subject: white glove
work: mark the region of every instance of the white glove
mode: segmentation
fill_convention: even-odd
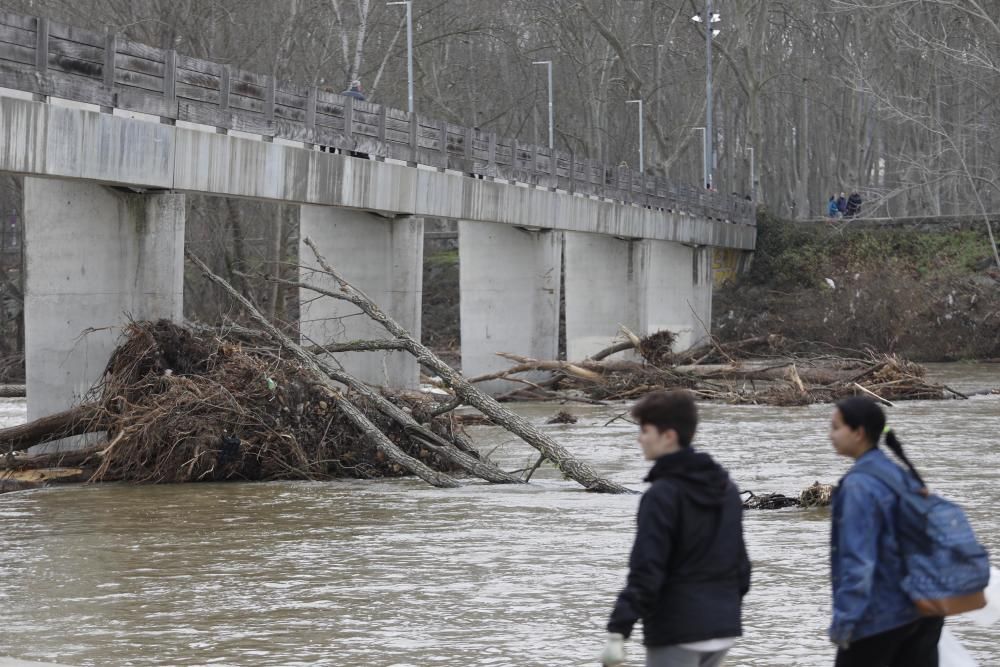
[[[619,633],[608,633],[606,644],[600,658],[603,667],[617,667],[624,664],[626,658],[624,644],[625,640],[623,635]]]

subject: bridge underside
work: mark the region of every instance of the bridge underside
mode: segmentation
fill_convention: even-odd
[[[623,324],[642,336],[667,327],[679,334],[678,346],[689,346],[705,335],[711,312],[711,248],[753,249],[754,227],[422,168],[373,160],[9,98],[0,98],[0,171],[25,174],[25,326],[30,419],[70,407],[99,379],[117,336],[129,319],[182,319],[185,192],[301,203],[300,239],[311,238],[326,257],[397,320],[419,337],[424,218],[459,220],[463,371],[472,376],[506,366],[498,351],[545,359],[558,356],[561,302],[565,301],[565,331],[569,358],[583,357],[606,345]],[[301,335],[310,344],[385,337],[339,301],[302,294]],[[412,387],[420,380],[416,362],[398,353],[356,353],[343,357],[346,369],[373,383]],[[323,283],[323,278],[311,272],[312,251],[301,247],[302,279]],[[140,191],[130,195],[105,186],[125,186]],[[499,382],[488,387],[497,393],[511,385]]]

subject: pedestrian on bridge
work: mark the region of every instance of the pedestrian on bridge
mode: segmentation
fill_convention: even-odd
[[[342,95],[353,98],[359,101],[365,102],[366,98],[362,90],[362,85],[360,80],[353,80],[350,84],[347,90],[341,93]]]

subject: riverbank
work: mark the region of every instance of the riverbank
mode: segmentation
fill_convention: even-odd
[[[759,216],[757,247],[750,272],[714,293],[713,333],[725,342],[775,333],[799,344],[804,351],[821,352],[837,348],[894,353],[919,362],[1000,359],[1000,273],[995,266],[985,226],[980,220],[960,225],[880,226],[845,221],[823,224],[782,221],[764,213]]]

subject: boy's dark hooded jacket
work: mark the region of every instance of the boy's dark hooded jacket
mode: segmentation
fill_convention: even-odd
[[[706,454],[685,448],[680,451],[657,459],[646,480],[652,483],[640,501],[637,533],[630,560],[627,584],[619,596],[608,625],[608,631],[623,634],[627,639],[638,619],[643,621],[645,646],[666,646],[741,635],[741,600],[750,587],[750,566],[743,538],[741,497],[727,472]]]

